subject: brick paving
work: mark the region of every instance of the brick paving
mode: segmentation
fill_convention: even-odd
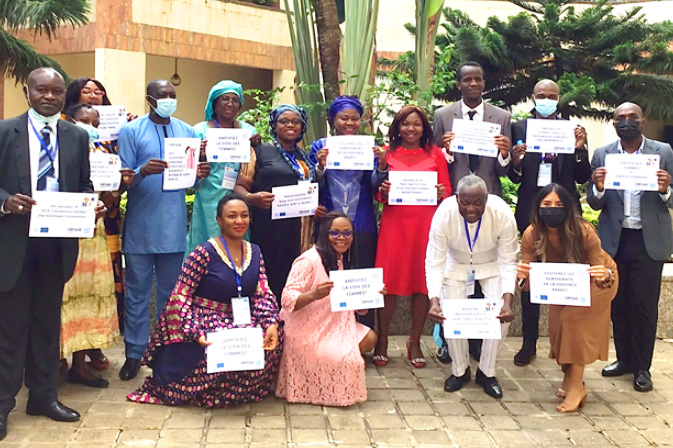
[[[581,412],[568,415],[557,414],[555,408],[559,400],[553,395],[562,377],[558,366],[545,356],[548,346],[546,339],[538,344],[538,358],[528,367],[515,367],[511,360],[521,343],[519,338],[508,338],[500,357],[497,374],[504,391],[503,400],[490,399],[473,381],[458,392],[450,394],[443,391],[443,383],[451,368],[432,360],[425,369],[414,370],[403,357],[404,337],[394,337],[391,341],[391,363],[383,369],[367,363],[368,402],[347,408],[335,408],[288,404],[274,397],[257,404],[214,410],[143,405],[125,401],[125,395],[140,383],[148,370],[143,369],[135,381],[123,383],[116,377],[123,360],[122,346],[105,351],[113,364],[104,376],[112,381],[109,389],[99,390],[63,383],[60,389],[60,400],[82,413],[82,421],[75,423],[60,423],[25,415],[26,390],[21,391],[16,409],[9,415],[9,435],[0,448],[119,448],[124,447],[189,448],[244,447],[248,448],[313,447],[415,447],[422,448],[454,446],[510,447],[541,446],[673,446],[673,343],[658,340],[652,372],[655,390],[644,394],[633,391],[630,376],[609,380],[600,376],[601,361],[588,367],[585,379],[591,394]],[[424,339],[425,354],[433,350],[431,337]]]

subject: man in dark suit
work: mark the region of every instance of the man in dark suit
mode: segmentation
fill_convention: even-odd
[[[502,197],[502,188],[499,176],[506,176],[511,159],[511,114],[504,110],[484,102],[482,96],[485,86],[484,70],[480,63],[469,61],[461,65],[457,72],[457,87],[461,94],[461,101],[438,109],[435,115],[434,126],[434,136],[436,145],[444,149],[449,167],[450,178],[452,186],[452,191],[456,192],[458,181],[469,174],[475,174],[480,177],[486,182],[489,194],[493,194]],[[450,148],[451,142],[455,137],[456,133],[452,132],[454,119],[460,119],[495,123],[501,125],[501,135],[494,137],[494,142],[500,151],[496,158],[484,157],[459,153],[452,154]],[[479,360],[481,356],[481,340],[469,340],[469,352],[475,360]],[[445,343],[437,352],[438,359],[445,364],[451,362],[448,352],[448,347]],[[475,287],[474,298],[482,298],[481,286],[477,280]]]
[[[473,62],[466,62],[457,70],[457,87],[461,93],[461,101],[438,109],[435,115],[434,128],[434,136],[437,146],[445,149],[449,166],[452,190],[456,192],[456,185],[461,178],[472,173],[477,175],[486,181],[490,194],[495,194],[502,197],[502,187],[499,177],[506,175],[511,161],[511,114],[504,110],[486,103],[482,100],[482,95],[485,88],[484,71],[480,64]],[[459,153],[451,154],[450,145],[456,134],[452,132],[454,118],[495,123],[501,125],[501,135],[495,137],[494,141],[499,150],[498,157],[494,158]]]
[[[23,380],[30,391],[26,411],[30,415],[42,415],[58,421],[77,421],[80,417],[77,412],[64,406],[58,401],[56,387],[59,365],[59,345],[61,302],[64,284],[72,275],[78,253],[77,239],[29,238],[28,233],[31,206],[37,203],[30,196],[36,191],[93,192],[88,163],[88,134],[83,130],[59,118],[65,99],[65,84],[61,75],[53,69],[42,68],[31,72],[24,90],[30,108],[28,112],[16,118],[0,121],[0,248],[0,368],[0,440],[6,436],[8,415],[15,405],[15,399]],[[99,201],[96,214],[104,213],[105,209]]]
[[[652,382],[649,370],[651,365],[657,328],[658,308],[663,262],[668,259],[673,251],[673,234],[669,209],[673,207],[673,198],[671,192],[671,178],[673,174],[673,152],[671,145],[646,138],[642,134],[645,119],[641,107],[632,103],[623,103],[613,112],[614,125],[620,140],[597,149],[592,158],[592,179],[587,200],[591,207],[601,211],[598,229],[603,248],[616,260],[619,274],[619,287],[617,295],[612,303],[612,322],[617,361],[602,370],[602,376],[611,377],[634,373],[633,387],[636,391],[645,392],[652,390]],[[637,153],[659,155],[658,191],[626,191],[605,189],[605,158],[607,154],[621,154],[625,157]]]
[[[579,126],[575,128],[575,154],[534,153],[526,154],[526,135],[528,119],[524,119],[512,124],[512,139],[514,143],[512,161],[508,174],[512,182],[520,184],[518,191],[518,198],[515,215],[519,232],[522,234],[529,225],[532,206],[536,195],[541,188],[552,182],[560,184],[569,191],[576,201],[575,205],[581,213],[580,197],[576,187],[576,183],[582,184],[588,181],[591,175],[591,170],[586,143],[587,139],[586,130]],[[530,304],[530,293],[521,291],[523,338],[523,346],[514,358],[514,364],[521,366],[529,364],[536,354],[536,342],[538,338],[539,304]],[[535,110],[531,119],[563,119],[557,115],[557,107],[561,96],[558,85],[554,81],[546,79],[538,82],[534,87],[532,99],[535,104]]]

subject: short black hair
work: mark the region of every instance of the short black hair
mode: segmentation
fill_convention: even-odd
[[[217,217],[221,216],[222,210],[223,212],[224,207],[228,202],[236,200],[242,201],[246,206],[249,210],[249,205],[246,199],[242,195],[235,193],[229,193],[222,198],[218,203],[217,208]]]
[[[461,80],[462,69],[466,67],[475,67],[480,69],[483,76],[485,73],[483,67],[478,62],[474,61],[466,61],[466,62],[459,66],[459,67],[456,73],[457,81],[460,82]]]
[[[74,121],[75,121],[75,117],[77,113],[83,110],[92,110],[99,116],[100,116],[99,112],[92,106],[88,104],[84,103],[79,103],[70,107],[66,112],[66,116]]]

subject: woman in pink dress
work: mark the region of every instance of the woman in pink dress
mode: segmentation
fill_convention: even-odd
[[[349,250],[353,242],[353,226],[346,214],[339,212],[328,212],[321,226],[315,246],[298,257],[294,262],[282,295],[282,309],[279,317],[284,321],[285,341],[275,395],[284,398],[289,402],[331,406],[349,406],[366,400],[365,365],[361,354],[372,350],[376,342],[376,334],[367,327],[357,322],[353,312],[332,312],[330,302],[330,291],[333,285],[327,272],[349,268]]]
[[[440,149],[434,146],[432,129],[423,110],[419,106],[406,105],[396,115],[389,130],[390,146],[387,155],[387,161],[390,171],[437,172],[437,205],[390,205],[387,200],[391,185],[390,181],[383,182],[378,198],[384,205],[381,220],[376,261],[376,266],[383,268],[384,281],[388,290],[384,308],[378,310],[378,322],[379,336],[373,359],[376,366],[385,366],[388,362],[387,352],[389,327],[393,317],[397,296],[411,296],[412,303],[411,330],[407,345],[407,357],[415,368],[423,368],[427,364],[420,347],[420,338],[429,307],[425,275],[425,259],[428,236],[432,218],[440,201],[452,193],[447,163]]]

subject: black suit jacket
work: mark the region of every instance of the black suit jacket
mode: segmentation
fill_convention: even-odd
[[[510,164],[508,176],[512,182],[520,184],[518,191],[518,199],[515,214],[518,229],[522,234],[530,223],[530,216],[532,211],[534,198],[542,187],[537,187],[537,182],[540,163],[542,162],[542,153],[527,153],[522,161],[518,171],[514,169],[514,163]],[[578,210],[581,214],[579,198],[575,183],[583,184],[591,178],[591,168],[587,150],[576,150],[575,155],[565,154],[559,154],[557,159],[552,165],[552,182],[560,184],[575,197]],[[512,144],[515,145],[518,140],[526,142],[527,118],[512,124]]]
[[[0,204],[13,195],[19,193],[32,196],[27,114],[17,117],[0,121]],[[93,192],[93,186],[90,180],[88,133],[72,124],[60,119],[57,126],[60,192]],[[6,292],[12,289],[18,279],[23,266],[27,250],[30,215],[7,214],[0,217],[0,291]],[[78,255],[78,239],[58,239],[61,246],[63,277],[65,283],[72,275]]]

